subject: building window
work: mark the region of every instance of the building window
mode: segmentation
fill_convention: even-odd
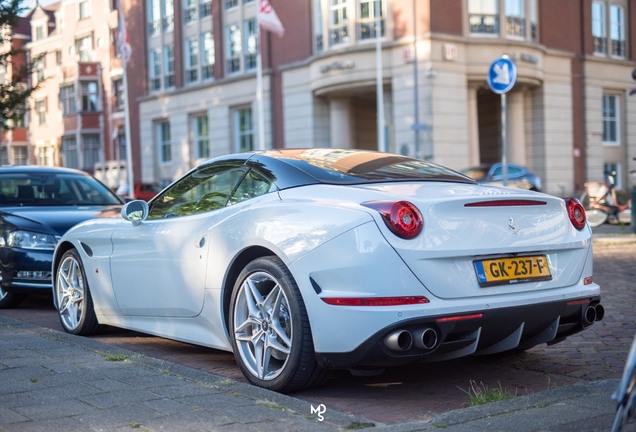
[[[67,137],[62,139],[62,149],[64,160],[64,166],[71,168],[79,168],[78,153],[76,138],[74,137]]]
[[[187,41],[186,49],[187,53],[187,62],[186,79],[187,83],[192,83],[198,81],[198,72],[199,50],[199,45],[197,39],[191,39]]]
[[[83,0],[85,1],[80,1],[79,6],[79,19],[84,19],[90,17],[91,13],[90,2],[90,0]]]
[[[384,25],[385,21],[383,15],[383,2],[374,0],[360,0],[359,7],[360,5],[358,25],[358,36],[359,40],[376,39],[376,32],[379,32],[380,37],[384,37]],[[379,29],[377,28],[378,20],[380,25]]]
[[[44,25],[40,25],[35,28],[35,40],[37,41],[41,40],[45,38],[45,27]]]
[[[225,0],[225,10],[230,9],[238,6],[238,0]]]
[[[184,22],[187,24],[195,21],[197,17],[197,0],[187,0],[186,5],[184,12]]]
[[[35,62],[34,69],[35,67],[35,82],[36,84],[41,82],[45,80],[45,68],[44,61],[45,57],[42,57],[42,58]]]
[[[117,143],[118,159],[126,159],[126,136],[124,128],[120,128],[117,133],[117,135],[116,139]]]
[[[208,32],[203,34],[202,39],[203,52],[202,65],[202,79],[209,79],[213,78],[213,69],[215,61],[215,54],[214,41],[212,33]]]
[[[255,19],[249,20],[244,22],[245,34],[245,70],[254,70],[257,66],[257,24]]]
[[[164,0],[164,15],[162,19],[162,28],[163,32],[169,32],[173,31],[174,27],[174,5],[173,0]]]
[[[99,135],[95,134],[88,135],[82,135],[83,155],[83,165],[85,170],[93,170],[96,163],[100,161],[99,152],[100,154]]]
[[[86,112],[90,112],[97,111],[98,107],[98,88],[96,82],[81,82],[81,91],[82,111]]]
[[[322,52],[324,48],[323,45],[323,28],[322,21],[323,23],[321,0],[314,0],[315,15],[314,28],[316,51],[318,53]]]
[[[76,40],[76,51],[79,56],[79,62],[92,62],[92,36],[87,36]]]
[[[42,125],[46,124],[46,100],[44,99],[35,102],[35,110],[37,114],[38,120],[38,125]]]
[[[243,109],[239,109],[234,112],[235,140],[235,147],[237,152],[246,152],[254,150],[253,139],[254,141],[252,118],[252,108],[245,108]]]
[[[228,26],[228,59],[227,63],[228,73],[235,73],[240,71],[241,42],[241,34],[239,26],[235,25]]]
[[[62,64],[62,51],[60,50],[56,50],[55,52],[56,64],[57,66],[61,66]]]
[[[525,38],[526,34],[525,6],[524,4],[524,0],[505,0],[506,30],[507,35]]]
[[[469,25],[471,34],[488,34],[499,35],[499,9],[498,0],[469,0],[468,3]]]
[[[529,17],[530,23],[530,36],[532,42],[536,42],[537,40],[537,0],[529,0],[529,9],[530,13]]]
[[[55,166],[54,162],[53,164],[54,147],[50,146],[44,147],[38,147],[37,149],[38,161],[38,165],[43,166]]]
[[[158,35],[161,31],[161,5],[160,0],[150,0],[150,6],[149,11],[150,15],[149,19],[150,21],[148,27],[150,36]]]
[[[164,88],[167,89],[175,87],[174,74],[174,50],[173,45],[168,45],[164,47]]]
[[[625,39],[625,26],[624,9],[622,6],[612,5],[610,7],[610,29],[611,51],[611,56],[621,57],[625,57],[626,52]]]
[[[200,7],[200,17],[202,18],[207,17],[211,15],[212,7],[212,0],[209,0],[205,1],[205,0],[201,2]]]
[[[117,78],[112,81],[112,91],[114,99],[114,107],[118,110],[123,110],[125,106],[125,95],[123,86],[123,82],[122,78]]]
[[[60,103],[63,115],[71,114],[76,112],[75,88],[74,83],[70,85],[62,86],[60,88]]]
[[[14,146],[12,147],[13,159],[13,164],[16,165],[27,165],[28,163],[28,150],[26,146]]]
[[[150,91],[157,91],[161,89],[161,52],[160,48],[155,50],[151,51],[150,60]]]
[[[171,145],[170,128],[170,124],[168,121],[157,123],[157,138],[159,154],[159,162],[162,164],[166,164],[171,162]]]
[[[620,131],[619,122],[620,118],[619,107],[619,97],[616,95],[603,94],[603,144],[606,145],[615,146],[620,144]]]
[[[607,53],[607,45],[605,21],[605,6],[603,2],[592,2],[592,30],[593,38],[594,52],[603,54]]]
[[[336,45],[341,43],[345,43],[349,41],[348,30],[347,6],[348,0],[331,0],[329,35],[329,45],[331,46]]]
[[[0,148],[0,165],[9,165],[8,148],[3,146],[1,147]]]
[[[208,115],[193,117],[194,146],[195,148],[195,153],[196,159],[207,159],[210,155],[209,136]]]

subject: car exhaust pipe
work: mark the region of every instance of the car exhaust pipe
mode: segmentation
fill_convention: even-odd
[[[384,342],[386,347],[394,351],[405,351],[412,347],[413,339],[411,333],[405,330],[396,330],[385,337]]]
[[[426,327],[416,330],[412,333],[414,346],[419,349],[430,350],[434,349],[437,345],[438,341],[438,337],[437,332],[433,329],[429,327]]]
[[[596,313],[596,321],[600,321],[603,319],[604,315],[604,308],[601,304],[597,304],[595,307]]]
[[[584,325],[588,326],[591,325],[596,321],[597,317],[597,313],[596,309],[594,305],[590,305],[584,310],[583,317],[583,321]]]

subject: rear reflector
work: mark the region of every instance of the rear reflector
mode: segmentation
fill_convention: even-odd
[[[486,207],[509,206],[539,206],[546,205],[548,202],[533,200],[493,200],[491,201],[487,201],[468,203],[463,206],[466,207]]]
[[[352,298],[333,298],[325,297],[321,298],[326,304],[341,306],[396,306],[401,305],[424,304],[429,303],[429,300],[423,296],[406,296],[402,297],[374,297]]]
[[[587,298],[588,299],[584,299],[574,300],[567,303],[567,306],[572,306],[577,305],[590,303],[591,299]]]
[[[454,316],[438,318],[437,317],[436,322],[440,323],[467,320],[474,319],[478,319],[483,317],[483,312],[478,314],[462,315],[458,316]]]
[[[588,285],[593,283],[593,278],[591,277],[585,277],[583,281],[583,285]]]

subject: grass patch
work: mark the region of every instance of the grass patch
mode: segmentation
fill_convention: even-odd
[[[501,384],[500,382],[498,387],[490,387],[481,382],[478,385],[474,380],[469,380],[470,386],[468,391],[458,387],[461,391],[467,394],[469,399],[464,405],[467,406],[473,406],[482,405],[493,402],[510,399],[516,397],[516,392],[514,395],[502,388]]]
[[[136,422],[133,423],[129,426],[134,429],[139,428],[140,428],[141,424]]]
[[[433,423],[432,426],[434,426],[436,428],[447,428],[447,425],[442,423]]]
[[[355,430],[367,428],[371,427],[375,427],[375,424],[370,422],[356,421],[354,421],[348,425],[343,428],[346,430]]]
[[[39,380],[36,378],[31,378],[30,381],[32,383],[38,383]]]
[[[284,407],[274,402],[266,400],[258,400],[256,403],[260,405],[263,405],[268,407],[271,408],[279,410],[285,410]]]
[[[104,355],[105,360],[108,361],[116,362],[119,361],[124,361],[128,359],[129,357],[125,355],[121,354],[117,355]]]
[[[235,384],[235,381],[234,381],[230,379],[226,379],[221,381],[220,381],[216,383],[217,385],[226,386]]]

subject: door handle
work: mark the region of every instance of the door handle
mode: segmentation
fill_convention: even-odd
[[[194,247],[199,248],[201,248],[205,245],[206,241],[205,236],[199,239],[200,240],[195,241],[194,246]]]

